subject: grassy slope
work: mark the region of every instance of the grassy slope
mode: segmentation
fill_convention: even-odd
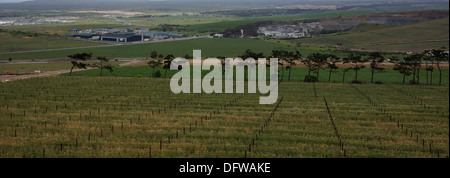
[[[121,23],[109,18],[99,17],[93,17],[91,18],[86,18],[76,19],[73,23],[51,24],[28,25],[18,26],[3,26],[2,28],[9,30],[10,30],[33,31],[43,29],[43,30],[60,31],[67,31],[73,29],[85,29],[106,28],[125,28],[129,27]]]
[[[238,17],[214,17],[192,16],[183,16],[179,15],[175,16],[151,18],[137,18],[133,17],[121,19],[133,24],[132,26],[126,26],[110,18],[100,17],[96,17],[84,19],[85,18],[76,19],[74,23],[60,24],[49,24],[26,26],[13,26],[1,27],[10,30],[21,30],[32,31],[37,29],[54,30],[86,29],[103,28],[109,27],[114,28],[123,28],[132,27],[130,28],[145,27],[153,28],[163,24],[186,25],[186,33],[199,33],[199,31],[222,31],[228,28],[233,28],[240,25],[261,21],[270,20],[290,20],[303,19],[327,17],[340,16],[344,17],[370,14],[375,12],[370,11],[352,10],[347,11],[330,11],[312,14],[302,15],[291,15],[273,16],[251,17],[242,18]]]
[[[444,18],[444,19],[428,21],[427,22],[397,26],[382,25],[378,26],[374,25],[369,25],[361,26],[362,30],[353,30],[349,32],[326,35],[322,37],[316,38],[303,39],[299,40],[302,44],[328,46],[334,46],[338,43],[343,43],[342,48],[347,48],[363,50],[393,51],[421,51],[425,49],[439,48],[444,46],[448,48],[449,44],[449,18]],[[376,29],[370,29],[371,27]]]
[[[334,16],[351,16],[368,14],[373,12],[365,11],[331,11],[322,13],[303,15],[273,16],[267,17],[237,18],[220,18],[190,17],[180,16],[144,19],[138,22],[133,27],[152,25],[149,26],[155,27],[159,24],[169,24],[188,25],[185,33],[200,33],[200,31],[220,31],[238,26],[243,24],[267,20],[288,20],[327,17]],[[23,51],[45,49],[65,48],[69,47],[88,46],[100,45],[100,44],[81,41],[69,40],[65,38],[54,36],[43,36],[35,38],[27,39],[13,37],[7,34],[0,34],[0,52],[7,52],[11,50],[16,51]],[[127,27],[111,19],[105,18],[95,18],[93,19],[79,19],[76,23],[62,24],[53,24],[26,26],[17,26],[1,27],[10,30],[15,30],[34,31],[38,30],[51,31],[67,31],[71,29],[91,29],[105,27],[123,28]],[[65,51],[54,51],[54,52],[15,54],[12,55],[13,59],[29,59],[33,58],[40,59],[65,57],[68,53]],[[108,56],[112,53],[111,57],[143,57],[148,55],[133,50],[135,49],[128,50],[126,51],[132,51],[133,56],[115,55],[116,48],[111,52],[105,52]],[[0,56],[0,60],[5,60],[11,56],[4,54]],[[178,53],[165,50],[167,48],[162,48],[163,53]],[[221,55],[230,54],[228,50],[224,53],[211,55]],[[142,19],[126,19],[135,24],[134,20],[140,20]],[[136,48],[137,51],[142,48]],[[96,48],[94,51],[98,51]],[[231,54],[237,54],[232,52]]]
[[[11,71],[15,71],[19,73],[33,72],[38,68],[43,72],[53,71],[62,70],[67,70],[71,68],[72,64],[71,63],[67,61],[68,62],[55,62],[47,63],[43,62],[23,63],[12,63],[0,64],[0,72]],[[119,65],[117,64],[123,63],[123,61],[115,62],[117,61],[110,61],[109,64],[114,65]],[[91,62],[86,62],[90,64],[98,63],[97,61],[89,61]]]
[[[274,48],[295,48],[291,45],[281,44],[254,39],[196,39],[194,40],[190,40],[170,42],[156,43],[122,46],[83,49],[67,50],[62,50],[47,52],[40,52],[28,53],[12,54],[12,59],[41,59],[64,58],[71,54],[83,52],[92,52],[96,56],[104,56],[112,58],[122,58],[145,57],[149,57],[152,51],[156,51],[165,55],[172,54],[178,57],[182,57],[188,54],[192,56],[192,50],[197,49],[201,49],[204,57],[214,57],[218,56],[235,57],[242,54],[246,49],[250,49],[256,52],[262,52],[266,55],[269,55]],[[0,54],[0,59],[5,60],[11,55],[9,54]],[[306,54],[311,53],[313,50],[306,49],[301,51]]]
[[[335,17],[340,16],[344,17],[353,16],[366,15],[374,12],[368,11],[329,11],[327,12],[317,13],[315,14],[299,15],[275,16],[261,17],[243,18],[239,20],[226,20],[221,22],[207,23],[201,24],[191,25],[186,28],[187,31],[197,32],[198,33],[202,31],[219,32],[223,31],[229,28],[234,28],[238,26],[250,23],[253,23],[261,21],[274,20],[290,20],[309,19],[313,19],[327,17]]]
[[[40,35],[36,37],[14,36],[8,33],[0,33],[0,52],[9,52],[10,50],[17,51],[25,51],[45,49],[69,48],[72,47],[96,46],[100,46],[103,44],[97,43],[70,39],[55,35],[40,34]]]

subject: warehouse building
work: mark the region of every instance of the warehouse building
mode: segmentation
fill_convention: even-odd
[[[140,35],[121,34],[120,34],[110,34],[106,35],[102,35],[100,38],[100,41],[107,41],[124,42],[126,43],[129,42],[144,41],[144,37]]]
[[[92,30],[84,30],[74,29],[69,32],[75,33],[79,34],[70,34],[65,36],[69,37],[98,40],[103,41],[126,42],[131,42],[156,40],[160,40],[174,38],[183,38],[188,37],[183,34],[169,33],[165,32],[151,31],[147,28],[139,28],[133,29],[129,28],[125,29],[103,28],[100,28]]]
[[[69,34],[64,36],[76,38],[89,39],[99,39],[100,37],[101,36],[97,34],[82,33],[78,34]]]

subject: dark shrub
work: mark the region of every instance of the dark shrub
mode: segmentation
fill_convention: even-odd
[[[380,84],[378,85],[385,84],[381,81],[376,81],[375,84]]]
[[[305,75],[304,82],[318,82],[318,78],[314,76],[308,75],[306,77]]]
[[[418,83],[415,81],[411,80],[410,79],[409,84],[413,85],[417,85]]]
[[[354,80],[350,82],[353,84],[362,84],[363,82],[359,80]]]
[[[161,73],[160,70],[157,70],[155,73],[155,77],[160,78],[161,77]]]

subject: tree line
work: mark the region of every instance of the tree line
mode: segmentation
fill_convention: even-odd
[[[383,63],[390,63],[394,64],[393,69],[403,75],[403,84],[406,84],[406,77],[412,76],[412,80],[408,83],[413,84],[419,84],[420,80],[420,71],[424,68],[426,72],[426,84],[429,85],[433,84],[433,73],[437,69],[439,73],[439,79],[438,84],[442,86],[442,73],[443,71],[442,62],[449,62],[449,56],[448,52],[440,49],[426,50],[420,53],[410,54],[405,57],[392,56],[388,59],[379,52],[363,53],[351,53],[342,58],[334,54],[330,54],[318,52],[309,55],[305,57],[298,51],[289,51],[281,49],[274,49],[270,56],[265,56],[271,58],[278,58],[279,64],[282,68],[281,74],[281,81],[285,78],[285,71],[289,72],[287,81],[291,81],[291,69],[299,63],[301,63],[308,68],[308,74],[304,78],[304,82],[318,82],[321,70],[325,70],[328,69],[328,82],[331,82],[332,75],[336,70],[341,70],[343,74],[342,78],[342,82],[345,82],[347,72],[354,71],[355,75],[352,83],[363,83],[359,79],[359,70],[369,67],[370,69],[371,78],[370,83],[383,83],[380,81],[376,81],[375,78],[377,73],[384,72],[385,70]],[[251,57],[255,59],[266,57],[261,53],[255,53],[250,50],[246,50],[240,57],[244,59]],[[339,67],[338,64],[349,64],[350,67]]]
[[[103,75],[103,71],[104,69],[109,71],[112,72],[113,72],[113,70],[112,65],[107,63],[108,61],[109,63],[109,59],[105,57],[96,57],[96,59],[98,62],[93,64],[89,64],[84,61],[86,61],[92,58],[93,54],[91,53],[77,53],[75,54],[67,56],[71,59],[71,62],[72,66],[69,73],[69,76],[71,76],[74,68],[85,69],[87,69],[87,67],[99,68],[100,70],[100,74],[98,75],[102,76]]]
[[[285,50],[272,50],[272,57],[279,58],[281,66],[284,68],[283,64],[286,63],[289,65],[285,69],[289,71],[288,82],[290,79],[290,71],[297,61],[305,65],[308,69],[308,74],[303,81],[312,82],[316,82],[318,81],[321,69],[328,69],[328,81],[330,82],[334,71],[339,70],[343,71],[343,82],[345,82],[346,73],[352,69],[355,73],[352,83],[363,83],[359,79],[358,72],[362,69],[369,67],[371,72],[371,83],[383,83],[379,81],[375,81],[375,75],[380,72],[384,72],[385,70],[383,63],[387,62],[395,64],[393,69],[403,75],[403,84],[406,84],[406,76],[412,76],[412,80],[408,83],[413,84],[419,84],[420,80],[420,72],[425,64],[426,78],[426,85],[433,84],[433,72],[437,69],[439,73],[439,80],[438,84],[442,86],[442,62],[449,62],[449,55],[447,51],[436,49],[433,50],[427,50],[420,53],[412,54],[402,58],[395,56],[391,56],[388,60],[380,52],[372,52],[365,55],[362,53],[351,53],[342,58],[334,54],[330,54],[318,52],[310,54],[306,58],[302,58],[302,56],[298,51],[294,52],[289,52]],[[340,68],[337,64],[350,64],[350,67]],[[285,78],[283,71],[281,79]],[[315,76],[311,75],[315,72]]]
[[[402,76],[403,85],[406,83],[406,77],[413,77],[409,84],[419,84],[420,80],[420,71],[425,68],[426,76],[426,84],[430,85],[434,84],[433,79],[433,74],[437,68],[439,75],[438,84],[442,86],[442,74],[443,70],[442,63],[450,61],[448,52],[440,49],[426,50],[420,53],[410,54],[404,57],[392,56],[388,59],[379,52],[363,53],[350,53],[344,57],[340,57],[334,54],[318,52],[310,54],[305,57],[298,51],[289,51],[282,49],[273,49],[270,56],[266,56],[262,53],[257,53],[249,49],[244,51],[242,55],[237,56],[243,59],[252,58],[256,60],[259,58],[278,58],[281,67],[280,80],[282,81],[285,77],[285,72],[287,72],[287,80],[291,82],[292,68],[301,62],[308,69],[308,73],[304,78],[304,82],[318,82],[321,71],[328,70],[328,82],[331,82],[332,74],[340,70],[343,73],[341,82],[345,82],[347,72],[354,71],[355,74],[352,83],[363,83],[359,78],[359,70],[369,67],[371,76],[370,83],[383,83],[380,81],[375,80],[376,74],[385,71],[385,67],[382,63],[391,63],[394,65],[393,70],[399,72]],[[87,64],[83,62],[93,57],[91,53],[81,53],[67,56],[72,59],[72,66],[69,76],[71,75],[74,68],[78,68],[95,67],[100,69],[100,76],[102,76],[102,70],[104,69],[113,72],[112,65],[103,63],[110,61],[105,57],[96,57],[99,63],[95,64]],[[147,64],[152,70],[152,77],[162,77],[161,71],[155,69],[163,65],[164,73],[163,77],[165,78],[172,62],[176,57],[171,54],[166,55],[160,54],[156,51],[152,51],[150,55],[151,59]],[[225,57],[218,56],[215,58],[222,59],[222,65],[224,65]],[[184,58],[188,59],[192,59],[191,55],[185,55]],[[339,67],[339,64],[348,64],[347,67]]]

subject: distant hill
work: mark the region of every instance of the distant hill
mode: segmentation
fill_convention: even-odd
[[[0,9],[27,10],[77,10],[81,9],[102,10],[120,9],[141,10],[162,10],[160,11],[187,9],[196,9],[204,11],[220,10],[241,9],[284,7],[303,5],[326,5],[335,6],[342,10],[352,10],[359,9],[381,11],[390,11],[407,10],[411,8],[420,8],[414,10],[437,9],[448,9],[448,0],[375,0],[313,0],[262,0],[212,0],[34,0],[18,3],[1,3]],[[385,6],[390,7],[395,7],[395,9],[390,10],[386,10]]]

